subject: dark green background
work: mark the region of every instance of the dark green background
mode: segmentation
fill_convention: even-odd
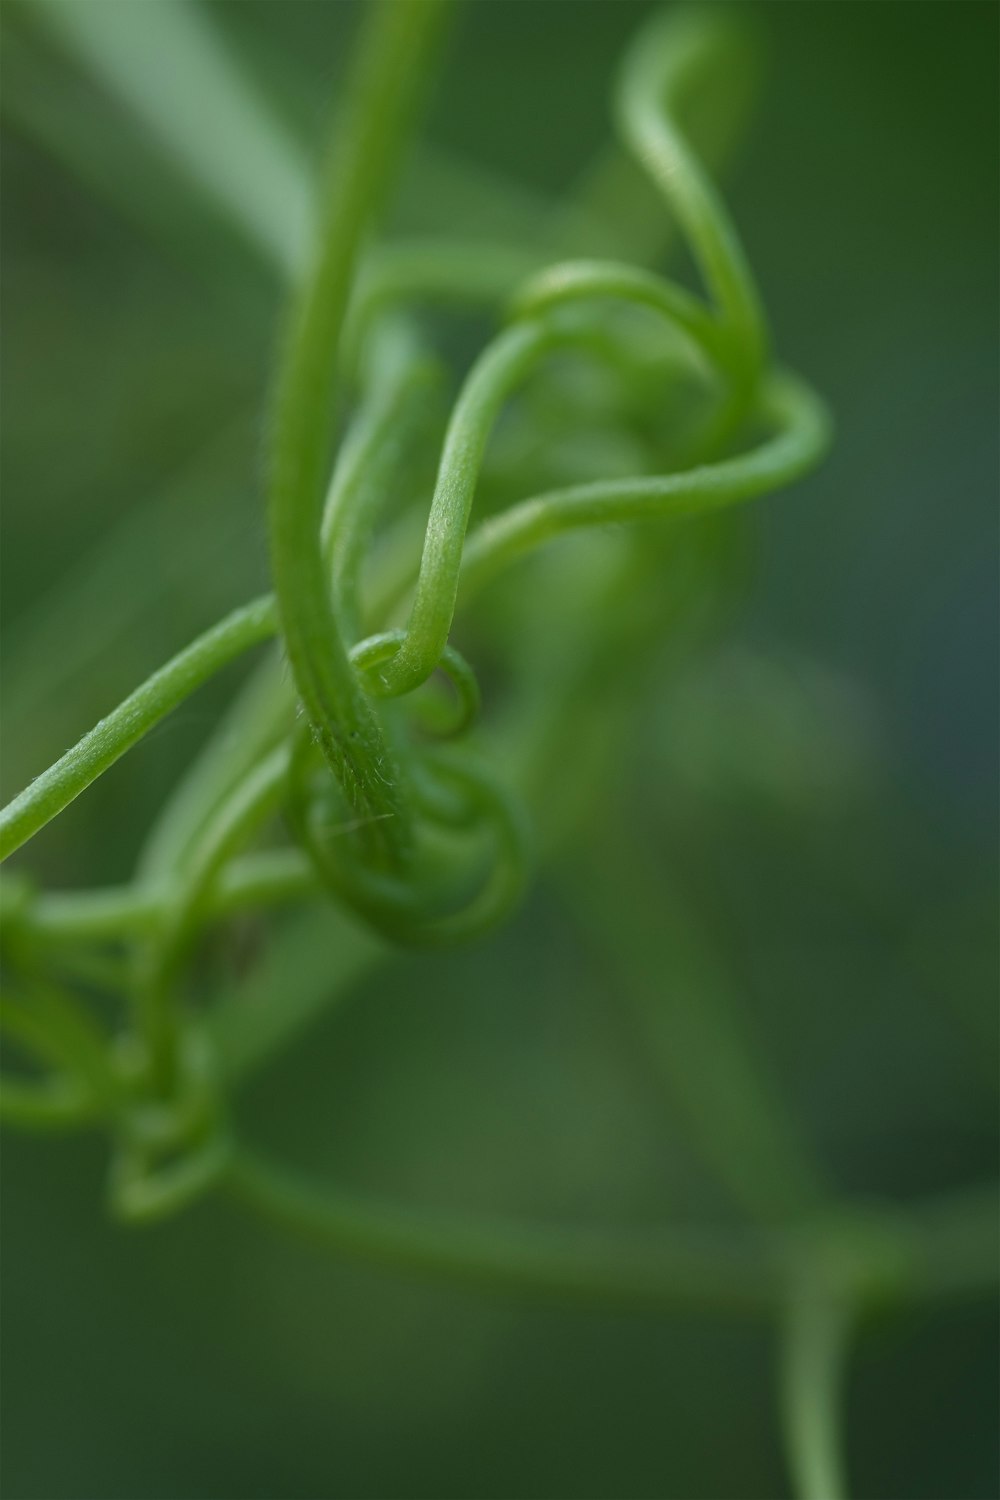
[[[752,4],[765,66],[752,126],[727,177],[727,194],[764,292],[780,353],[826,394],[837,416],[837,447],[823,471],[746,519],[753,574],[718,647],[724,661],[767,652],[794,683],[812,658],[835,686],[807,725],[820,783],[790,805],[732,756],[689,793],[702,754],[673,744],[668,679],[644,712],[642,742],[621,773],[632,838],[658,852],[681,826],[697,853],[688,875],[744,988],[750,1021],[823,1161],[845,1191],[910,1196],[979,1181],[996,1171],[996,989],[997,7],[952,3]],[[11,1500],[266,1497],[775,1497],[787,1493],[772,1399],[773,1341],[766,1331],[693,1316],[658,1321],[524,1305],[350,1269],[292,1245],[237,1211],[209,1204],[155,1231],[115,1231],[103,1219],[103,1144],[7,1137],[4,1144],[4,1493]],[[262,407],[280,306],[269,285],[123,120],[118,147],[161,194],[178,243],[157,242],[50,155],[10,109],[4,130],[4,788],[10,795],[173,648],[265,577]],[[525,911],[482,951],[391,963],[270,1073],[243,1106],[252,1136],[345,1183],[419,1202],[587,1221],[640,1222],[716,1211],[675,1120],[661,1104],[615,986],[556,873],[542,875]],[[547,194],[569,184],[607,134],[611,65],[647,8],[630,3],[469,3],[431,107],[428,137]],[[996,1308],[901,1315],[866,1332],[851,1369],[848,1458],[857,1497],[996,1496]],[[74,578],[91,576],[102,533],[218,441],[207,477],[186,484],[162,524],[190,528],[182,576],[147,542],[136,559],[158,606],[96,647],[84,670],[53,686],[61,645],[35,625]],[[149,811],[208,730],[220,699],[201,695],[75,806],[21,864],[60,884],[126,878]],[[228,0],[213,15],[304,139],[317,141],[354,13],[337,4]],[[4,89],[53,89],[84,120],[116,116],[9,4]],[[747,733],[724,671],[713,711],[720,743]]]

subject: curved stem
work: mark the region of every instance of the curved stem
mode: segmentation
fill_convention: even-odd
[[[637,1307],[701,1306],[756,1313],[774,1304],[780,1275],[764,1244],[734,1244],[730,1235],[673,1229],[629,1241],[616,1234],[543,1229],[507,1224],[471,1223],[394,1207],[310,1186],[244,1148],[236,1151],[227,1179],[234,1194],[260,1214],[346,1257],[495,1288]]]
[[[432,673],[444,649],[457,601],[467,525],[486,442],[504,401],[549,350],[580,337],[580,332],[535,319],[535,315],[564,304],[610,297],[647,306],[680,330],[709,358],[723,357],[717,326],[696,299],[664,279],[610,262],[573,262],[555,267],[529,282],[514,298],[513,311],[527,320],[514,323],[483,352],[466,381],[448,425],[417,578],[415,595],[402,647],[381,671],[383,690],[396,695],[417,687]],[[530,501],[507,512],[495,524],[501,528],[510,516],[515,530],[520,512],[541,502]],[[629,520],[630,514],[583,515],[574,524],[602,519]],[[739,477],[753,467],[750,459],[740,460]],[[636,480],[635,485],[661,484],[665,482]],[[616,493],[614,510],[624,509]],[[690,476],[696,484],[702,471]]]
[[[153,930],[162,919],[170,894],[170,882],[162,881],[92,890],[44,892],[17,914],[17,927],[34,937],[43,937],[48,945],[97,944],[136,936]],[[222,870],[204,898],[210,917],[229,916],[248,907],[280,905],[315,891],[318,885],[310,862],[295,848],[253,852],[234,860]]]
[[[703,353],[717,360],[725,361],[727,348],[717,322],[699,299],[666,278],[619,262],[591,260],[564,262],[548,267],[519,287],[510,306],[514,318],[535,317],[561,305],[599,298],[625,301],[650,308],[683,333]]]
[[[522,323],[509,328],[488,346],[467,378],[449,421],[424,541],[414,600],[400,651],[379,672],[385,693],[402,694],[420,685],[435,670],[447,640],[455,606],[465,533],[485,445],[503,402],[556,340],[553,330],[540,323]]]
[[[276,632],[277,618],[273,596],[264,596],[232,612],[165,664],[0,812],[0,860],[9,856],[48,823],[185,698],[236,657]]]
[[[235,1148],[225,1181],[233,1194],[257,1212],[326,1249],[356,1260],[501,1290],[540,1294],[569,1300],[663,1310],[696,1308],[770,1316],[783,1305],[789,1283],[811,1284],[820,1256],[850,1240],[856,1267],[886,1271],[890,1249],[894,1273],[880,1286],[883,1299],[952,1297],[959,1288],[946,1272],[925,1278],[911,1274],[922,1261],[928,1208],[883,1208],[860,1217],[847,1207],[799,1226],[738,1231],[677,1226],[642,1233],[567,1229],[430,1214],[358,1197],[304,1180],[244,1146]],[[995,1285],[995,1188],[968,1203],[946,1200],[930,1207],[929,1214],[956,1244],[975,1236],[980,1264],[961,1289],[976,1294]],[[801,1352],[820,1365],[831,1348],[832,1330],[805,1328]],[[993,1259],[988,1282],[981,1278],[988,1259]]]
[[[681,473],[588,483],[553,491],[522,502],[483,523],[468,539],[462,563],[461,596],[463,603],[490,578],[519,555],[573,528],[702,513],[747,501],[793,482],[811,469],[823,455],[829,443],[830,422],[823,404],[809,389],[789,375],[773,377],[762,396],[762,410],[779,431],[751,453]]]
[[[345,364],[350,371],[357,365],[363,344],[378,317],[407,299],[463,309],[475,309],[502,304],[523,278],[544,267],[549,257],[541,250],[474,240],[423,239],[401,241],[374,248],[362,269],[352,298],[344,333]]]
[[[699,13],[663,16],[641,30],[625,58],[616,99],[617,118],[623,135],[664,196],[680,222],[726,328],[747,382],[752,384],[762,364],[766,347],[766,329],[758,293],[739,239],[719,194],[689,147],[676,119],[685,92],[700,74],[711,69],[726,31],[725,24]]]

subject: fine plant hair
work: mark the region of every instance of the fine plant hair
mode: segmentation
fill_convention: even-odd
[[[204,935],[232,917],[328,901],[331,937],[324,1004],[391,945],[422,949],[472,942],[511,914],[560,820],[538,829],[527,811],[548,783],[590,775],[578,703],[603,703],[610,724],[641,689],[643,655],[672,626],[673,591],[687,608],[712,595],[726,566],[724,544],[705,519],[795,483],[822,460],[831,425],[820,397],[775,359],[760,297],[736,231],[683,122],[700,95],[738,94],[743,37],[721,10],[653,18],[633,41],[618,71],[613,110],[620,143],[646,175],[700,275],[701,294],[624,258],[573,250],[583,224],[600,230],[600,192],[552,217],[546,245],[480,240],[391,241],[376,234],[447,21],[445,0],[383,0],[364,14],[319,195],[277,222],[204,161],[199,170],[294,288],[268,431],[267,529],[273,591],[228,613],[151,675],[0,812],[0,856],[17,852],[199,687],[244,653],[264,647],[262,658],[153,823],[129,885],[85,891],[39,891],[21,873],[3,877],[4,1030],[38,1065],[2,1078],[3,1120],[36,1131],[100,1127],[110,1142],[109,1206],[126,1224],[160,1220],[208,1193],[221,1193],[340,1254],[492,1287],[664,1313],[681,1306],[770,1320],[782,1342],[778,1407],[797,1493],[822,1500],[846,1494],[839,1398],[850,1339],[872,1309],[907,1301],[969,1296],[993,1285],[992,1198],[978,1193],[903,1209],[846,1203],[830,1188],[743,1050],[691,928],[676,933],[706,985],[680,1024],[687,1041],[673,1080],[705,1157],[745,1214],[740,1232],[675,1224],[633,1236],[427,1216],[316,1187],[242,1141],[229,1108],[242,1083],[319,1011],[270,992],[255,1006],[200,999],[196,982]],[[479,710],[505,691],[456,641],[489,639],[488,598],[531,564],[554,586],[523,603],[532,643],[510,667],[503,722]],[[543,461],[553,410],[595,399],[620,431],[612,462],[556,484]],[[462,377],[445,422],[429,496],[423,478],[449,375],[418,308],[491,318],[495,331]],[[586,608],[573,610],[557,582],[569,535],[591,532],[603,542]],[[506,499],[489,451],[509,416],[519,499]],[[721,1090],[748,1128],[735,1142],[713,1106]],[[118,1002],[112,1023],[87,1004],[95,979]],[[629,924],[595,874],[601,922]],[[293,170],[272,141],[268,168],[284,183]],[[74,42],[84,56],[95,47],[83,28]]]

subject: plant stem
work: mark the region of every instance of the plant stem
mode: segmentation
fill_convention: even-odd
[[[361,244],[377,213],[391,177],[444,14],[444,0],[384,0],[366,18],[349,80],[348,101],[324,193],[318,260],[302,286],[278,387],[269,507],[272,569],[287,653],[303,704],[325,755],[352,806],[365,821],[365,836],[372,855],[398,865],[409,839],[398,769],[341,639],[320,543],[321,508],[326,484],[339,349]]]
[[[363,398],[342,442],[324,507],[320,542],[325,572],[330,580],[334,610],[343,636],[353,643],[360,634],[359,598],[367,548],[379,511],[391,496],[394,486],[406,489],[410,476],[405,460],[410,457],[431,411],[429,396],[440,380],[440,371],[406,322],[399,320],[386,321],[376,332],[374,353],[370,353]]]
[[[386,693],[396,695],[419,686],[435,670],[445,646],[453,616],[466,529],[485,446],[503,402],[556,342],[554,331],[543,324],[527,322],[513,325],[487,347],[466,379],[448,425],[426,531],[413,603],[401,649],[379,672]]]
[[[295,694],[277,646],[252,670],[201,749],[157,814],[144,842],[137,863],[136,882],[153,886],[175,876],[186,864],[207,820],[232,789],[288,732],[294,721]]]
[[[257,1212],[346,1257],[504,1290],[539,1293],[573,1301],[600,1302],[623,1306],[671,1308],[694,1306],[758,1312],[774,1304],[780,1277],[764,1246],[734,1244],[731,1235],[674,1229],[630,1241],[612,1233],[588,1233],[505,1224],[476,1223],[423,1214],[308,1185],[244,1148],[237,1152],[228,1173],[232,1191]]]
[[[768,1317],[784,1305],[789,1283],[812,1284],[821,1259],[850,1240],[857,1267],[885,1270],[887,1246],[891,1248],[896,1274],[882,1286],[883,1300],[951,1298],[959,1289],[947,1272],[924,1279],[908,1274],[921,1262],[928,1209],[880,1208],[858,1218],[850,1207],[815,1219],[804,1226],[736,1231],[677,1226],[642,1233],[543,1227],[426,1213],[361,1198],[304,1180],[242,1145],[232,1156],[225,1185],[251,1209],[322,1247],[355,1260],[476,1285],[488,1290],[534,1293],[558,1299],[664,1311],[693,1308]],[[995,1262],[987,1282],[981,1274],[993,1247],[995,1187],[969,1202],[945,1200],[931,1207],[930,1215],[957,1244],[975,1236],[979,1263],[961,1291],[980,1296],[996,1279]],[[820,1367],[833,1346],[832,1329],[807,1327],[796,1360],[803,1354]]]
[[[171,888],[166,880],[93,890],[44,892],[16,919],[31,936],[43,937],[48,945],[112,942],[149,931],[161,920]],[[214,918],[232,915],[248,907],[278,905],[307,895],[317,889],[317,879],[307,858],[295,848],[251,852],[231,862],[220,873],[205,898],[208,912]]]
[[[186,697],[240,654],[275,633],[277,618],[273,596],[264,596],[233,611],[159,669],[46,771],[41,774],[0,812],[0,860],[5,859],[49,822]]]
[[[460,600],[463,604],[496,573],[520,555],[576,527],[631,522],[705,513],[749,500],[793,482],[809,471],[824,454],[830,442],[830,420],[821,400],[799,382],[788,375],[774,378],[762,396],[762,410],[778,431],[750,453],[680,473],[585,483],[545,493],[514,505],[482,523],[468,539],[463,555]]]
[[[711,68],[726,26],[696,11],[679,17],[671,13],[642,29],[625,58],[616,95],[617,118],[622,134],[664,195],[681,224],[731,340],[731,346],[748,386],[754,383],[763,361],[767,340],[763,314],[755,283],[737,234],[719,194],[688,145],[676,119],[685,94],[699,74]]]
[[[713,358],[724,360],[727,348],[717,322],[701,300],[666,278],[622,263],[592,260],[563,262],[548,267],[519,286],[511,305],[511,313],[516,318],[536,317],[555,307],[601,298],[644,306],[659,314],[666,322],[686,335],[700,352]]]
[[[404,648],[382,671],[389,691],[405,690],[431,674],[444,647],[459,585],[463,602],[500,569],[531,548],[576,527],[698,513],[740,503],[792,482],[814,466],[829,445],[829,419],[820,400],[789,375],[774,378],[762,397],[762,407],[778,429],[777,435],[746,455],[683,473],[577,485],[522,501],[481,525],[461,548],[477,462],[491,418],[510,383],[547,343],[539,330],[516,329],[519,337],[483,366],[485,390],[472,383],[466,405],[455,414],[421,573],[421,581]],[[0,860],[7,857],[43,827],[190,693],[244,650],[273,634],[277,626],[274,597],[264,596],[230,614],[166,664],[0,812]],[[353,664],[341,645],[353,693],[363,697]],[[383,783],[382,795],[391,797],[392,788]]]

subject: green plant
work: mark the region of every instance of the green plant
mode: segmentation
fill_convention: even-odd
[[[292,678],[266,661],[156,823],[134,884],[123,890],[47,895],[11,885],[4,898],[10,975],[4,1025],[53,1070],[41,1080],[6,1080],[2,1107],[10,1120],[35,1127],[102,1122],[113,1140],[112,1207],[125,1220],[153,1219],[216,1187],[352,1253],[476,1278],[661,1307],[694,1301],[783,1316],[787,1330],[783,1404],[793,1466],[804,1495],[839,1493],[835,1408],[848,1323],[874,1303],[973,1288],[992,1278],[986,1205],[978,1198],[913,1213],[874,1213],[833,1202],[711,999],[712,975],[688,1024],[698,1081],[687,1105],[718,1164],[759,1224],[740,1240],[673,1230],[632,1246],[511,1229],[433,1223],[312,1192],[235,1142],[226,1105],[243,1072],[262,1062],[300,1017],[276,994],[263,1014],[196,1005],[195,944],[219,918],[328,891],[383,939],[421,947],[473,938],[510,911],[527,875],[530,835],[512,782],[531,792],[562,777],[587,734],[577,701],[586,692],[612,704],[663,621],[656,580],[671,575],[686,603],[709,595],[726,565],[722,538],[647,527],[737,504],[797,479],[819,460],[828,438],[823,406],[800,381],[773,367],[755,288],[727,215],[676,122],[690,94],[733,45],[726,26],[696,18],[655,24],[626,60],[618,97],[619,128],[662,192],[701,270],[709,300],[622,261],[560,259],[499,244],[388,246],[363,254],[425,73],[443,7],[412,0],[375,11],[363,40],[321,206],[317,262],[302,279],[275,405],[269,512],[274,593],[232,613],[154,675],[0,814],[0,851],[17,850],[210,675],[247,649],[278,635]],[[472,748],[479,689],[471,665],[450,641],[453,623],[509,565],[567,532],[642,524],[642,537],[613,530],[587,559],[601,613],[551,640],[574,583],[550,568],[504,731]],[[406,310],[423,298],[505,308],[507,321],[467,374],[447,425],[422,546],[413,545],[420,465],[443,373]],[[583,423],[597,415],[620,443],[615,471],[551,488],[543,454],[568,412]],[[511,444],[528,499],[502,505],[466,535],[488,441],[502,410],[526,387]],[[126,1007],[110,1038],[62,981],[95,970]],[[715,1105],[722,1088],[741,1098],[750,1137],[737,1161]],[[333,414],[350,406],[328,485]],[[291,845],[266,837],[280,812],[293,832]],[[432,694],[437,671],[450,682],[453,705]],[[505,633],[486,619],[482,635],[496,651]],[[669,393],[676,401],[666,436],[658,409]],[[745,1168],[754,1151],[773,1177]],[[637,478],[620,459],[643,459]]]

